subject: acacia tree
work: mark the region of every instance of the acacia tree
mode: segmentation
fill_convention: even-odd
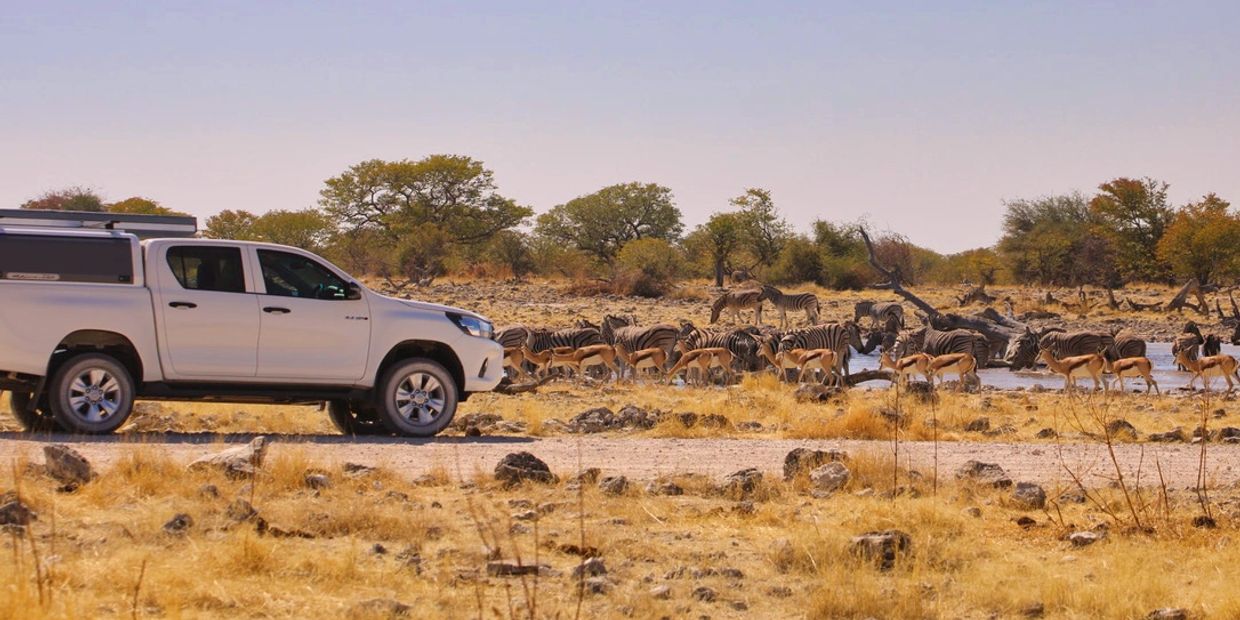
[[[123,200],[107,204],[104,209],[108,212],[115,213],[150,215],[187,215],[187,214],[175,211],[162,205],[154,200],[136,196]]]
[[[1175,214],[1167,199],[1168,184],[1148,177],[1143,179],[1118,178],[1099,185],[1100,193],[1089,202],[1090,213],[1096,217],[1115,251],[1116,265],[1121,276],[1128,280],[1156,281],[1165,279],[1169,275],[1157,255],[1158,244]]]
[[[1099,233],[1100,224],[1083,195],[1074,193],[1029,200],[1016,200],[1005,203],[1004,233],[997,246],[1018,281],[1058,285],[1100,284],[1113,285],[1116,273],[1108,237]]]
[[[1203,285],[1210,283],[1219,277],[1235,276],[1240,268],[1240,219],[1229,212],[1230,204],[1211,192],[1198,202],[1188,204],[1181,208],[1167,227],[1158,245],[1157,252],[1160,259],[1171,268],[1176,275],[1184,279],[1195,278]]]
[[[411,279],[426,279],[442,271],[444,254],[458,244],[479,244],[487,241],[498,232],[515,227],[534,212],[499,194],[492,173],[481,162],[465,156],[451,155],[432,155],[417,161],[365,161],[326,181],[319,201],[326,214],[339,224],[346,242],[352,238],[365,238],[367,243],[380,243],[388,258],[383,261],[382,275],[390,277],[394,271]]]
[[[621,248],[635,239],[654,238],[675,242],[683,230],[681,213],[674,203],[671,190],[658,184],[633,182],[605,187],[591,194],[581,196],[553,208],[537,218],[536,230],[537,234],[565,243],[591,255],[611,267]]]
[[[35,198],[27,201],[20,206],[21,209],[62,210],[71,211],[102,212],[106,209],[102,198],[92,189],[79,186],[75,186],[58,190],[46,192]]]
[[[707,222],[696,227],[685,239],[685,245],[693,255],[709,257],[716,287],[723,287],[726,270],[741,245],[744,225],[738,213],[714,213]]]
[[[747,188],[743,194],[730,200],[730,204],[739,209],[738,214],[744,244],[752,256],[751,270],[759,266],[769,267],[775,263],[791,233],[790,227],[780,216],[769,191],[761,188]]]

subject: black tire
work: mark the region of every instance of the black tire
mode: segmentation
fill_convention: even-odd
[[[45,402],[41,403],[33,411],[28,407],[33,394],[25,392],[10,392],[10,410],[20,426],[27,432],[38,433],[48,433],[62,430],[48,410]]]
[[[88,434],[104,434],[113,432],[123,424],[132,412],[135,395],[134,383],[127,369],[114,358],[101,354],[83,354],[68,359],[53,375],[48,385],[47,399],[52,413],[58,423],[68,432]]]
[[[439,433],[450,424],[455,413],[459,399],[457,386],[451,375],[443,366],[431,360],[414,358],[398,363],[387,371],[378,386],[375,400],[380,422],[387,430],[396,435],[416,437],[430,437]]]
[[[329,401],[327,409],[330,419],[335,427],[344,435],[361,436],[389,435],[390,433],[379,421],[378,412],[371,406],[363,406],[351,405],[348,401],[337,400]]]

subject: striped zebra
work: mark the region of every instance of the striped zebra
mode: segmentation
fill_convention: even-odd
[[[835,353],[835,372],[846,379],[850,376],[849,369],[849,359],[851,355],[850,343],[860,340],[858,325],[850,321],[843,323],[832,323],[794,330],[787,333],[780,339],[779,351],[790,351],[794,349],[829,349]]]
[[[819,300],[813,293],[786,294],[775,287],[763,284],[758,301],[770,301],[780,314],[780,323],[781,329],[788,329],[788,319],[787,315],[789,311],[805,311],[808,324],[813,325],[818,323],[819,317]]]
[[[603,342],[612,346],[620,344],[630,353],[652,348],[662,349],[670,360],[673,351],[677,340],[678,332],[675,326],[668,324],[658,324],[645,327],[641,327],[629,324],[631,317],[626,318],[610,315],[606,315],[602,321],[602,326],[600,334]]]
[[[762,302],[761,296],[763,292],[759,289],[751,289],[736,291],[726,291],[712,302],[710,323],[714,324],[718,322],[721,314],[725,309],[731,313],[736,324],[741,322],[740,312],[744,310],[752,310],[754,314],[754,325],[761,325]]]
[[[1114,342],[1106,351],[1105,356],[1109,362],[1121,359],[1141,357],[1146,357],[1147,347],[1146,341],[1127,329],[1113,331],[1112,335]]]
[[[1039,339],[1038,346],[1040,350],[1049,349],[1054,357],[1061,360],[1065,358],[1095,354],[1104,354],[1115,345],[1115,339],[1110,333],[1081,331],[1079,332],[1057,332],[1045,334]]]
[[[530,331],[529,328],[523,325],[517,325],[508,327],[496,333],[493,339],[507,349],[518,348],[526,343]]]
[[[980,367],[984,367],[986,360],[990,360],[990,343],[984,336],[972,330],[962,328],[945,331],[938,330],[931,326],[912,330],[901,331],[892,346],[892,358],[899,359],[917,353],[923,352],[935,356],[953,353],[971,353]]]
[[[570,347],[576,349],[592,345],[605,343],[599,330],[591,328],[568,328],[551,331],[547,329],[530,329],[525,345],[533,352],[539,352],[558,347]]]
[[[854,321],[858,322],[864,317],[869,317],[871,321],[871,327],[876,329],[888,325],[893,319],[900,329],[904,327],[904,313],[902,305],[897,302],[883,302],[863,301],[854,304]]]
[[[1176,368],[1182,371],[1186,370],[1183,365],[1178,362],[1180,352],[1183,352],[1185,357],[1190,361],[1196,361],[1200,356],[1200,348],[1204,341],[1200,334],[1187,331],[1177,336],[1172,344],[1171,352],[1174,359],[1177,359]]]
[[[760,369],[761,359],[759,355],[760,343],[763,337],[760,332],[756,334],[748,328],[734,329],[701,329],[688,322],[683,322],[677,337],[686,344],[687,351],[708,348],[724,348],[732,353],[734,361],[739,362],[743,371],[754,371]]]

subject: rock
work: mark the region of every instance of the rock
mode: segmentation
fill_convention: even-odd
[[[724,481],[723,492],[727,495],[734,498],[746,498],[755,492],[761,485],[763,481],[763,475],[757,468],[748,468],[733,473],[727,476]]]
[[[671,588],[666,585],[659,585],[650,589],[649,593],[652,598],[659,600],[667,600],[671,598]]]
[[[1036,434],[1036,438],[1043,439],[1052,439],[1058,437],[1058,433],[1054,429],[1050,428],[1043,428]]]
[[[513,520],[520,521],[530,521],[537,520],[540,515],[536,510],[528,510],[521,512],[513,513],[511,516]]]
[[[594,595],[600,595],[608,593],[612,588],[611,582],[604,577],[591,577],[583,581],[584,588],[587,593]]]
[[[910,419],[909,416],[893,408],[884,406],[879,408],[878,415],[887,423],[900,428],[907,427]]]
[[[794,393],[794,397],[797,402],[807,403],[808,402],[826,402],[838,395],[842,394],[842,390],[834,386],[829,386],[813,383],[809,383],[799,386]]]
[[[257,511],[247,500],[239,498],[233,501],[226,509],[225,513],[228,518],[234,521],[239,522],[250,520],[258,515]]]
[[[783,470],[784,481],[790,481],[799,475],[810,471],[827,463],[847,460],[847,454],[841,451],[833,450],[826,451],[803,448],[795,448],[785,455]]]
[[[591,467],[580,472],[570,481],[582,484],[594,484],[599,480],[601,473],[601,469],[596,467]]]
[[[1178,608],[1161,608],[1151,612],[1144,618],[1147,620],[1188,620],[1189,614],[1186,609]]]
[[[489,576],[498,577],[509,577],[542,574],[546,573],[550,571],[549,567],[542,565],[526,565],[497,561],[489,561],[486,566],[486,571]]]
[[[646,492],[652,495],[679,496],[684,494],[683,488],[671,481],[653,482],[647,484],[646,488]]]
[[[1191,521],[1193,527],[1201,529],[1213,529],[1217,527],[1217,523],[1216,520],[1209,516],[1205,515],[1199,515]]]
[[[375,555],[386,555],[388,552],[387,548],[381,543],[375,543],[371,549],[371,553]]]
[[[717,593],[711,587],[701,586],[694,589],[691,594],[693,599],[703,602],[714,602],[717,598]]]
[[[1075,546],[1080,547],[1091,545],[1105,538],[1105,532],[1094,531],[1079,531],[1072,533],[1068,536],[1068,540]]]
[[[889,570],[893,568],[897,559],[900,555],[909,551],[911,547],[911,536],[899,530],[886,530],[867,532],[853,538],[851,547],[853,554],[866,561],[875,563],[880,570]]]
[[[495,478],[509,487],[527,481],[549,484],[558,481],[557,477],[551,473],[547,464],[530,453],[525,451],[507,454],[497,465],[494,471]]]
[[[820,492],[830,494],[842,489],[849,481],[851,477],[851,472],[843,463],[835,462],[830,462],[813,470],[809,476],[813,489]]]
[[[1134,440],[1138,437],[1136,428],[1126,420],[1120,418],[1109,421],[1106,425],[1105,428],[1109,436],[1114,439],[1129,440]]]
[[[1039,602],[1035,602],[1025,606],[1021,611],[1021,615],[1027,618],[1042,618],[1045,614],[1045,607],[1043,603]]]
[[[380,599],[376,598],[360,602],[352,606],[349,611],[349,617],[359,619],[407,617],[412,615],[412,607],[408,605],[392,599]]]
[[[691,412],[684,412],[675,414],[675,419],[685,428],[692,428],[696,426],[699,418],[698,414]]]
[[[760,432],[764,430],[763,426],[760,422],[754,421],[744,421],[736,424],[736,430],[744,432]]]
[[[982,511],[979,507],[975,506],[971,506],[964,509],[963,512],[966,515],[973,518],[980,518],[982,515]]]
[[[627,490],[629,486],[627,478],[623,476],[609,476],[601,479],[599,483],[599,488],[604,494],[616,496],[624,494]]]
[[[790,598],[793,594],[792,589],[786,586],[775,586],[767,589],[767,595],[776,598]]]
[[[63,484],[73,487],[79,486],[90,481],[95,475],[89,461],[73,448],[62,444],[44,446],[45,465],[47,474]]]
[[[599,576],[606,575],[608,571],[602,558],[596,557],[592,557],[585,560],[573,569],[572,574],[573,578],[579,578],[583,576]]]
[[[616,415],[616,421],[620,427],[625,428],[646,429],[653,428],[663,416],[657,412],[649,412],[633,405],[625,405]]]
[[[37,513],[24,503],[15,492],[10,491],[0,495],[0,527],[24,528],[32,521],[37,519]]]
[[[729,602],[729,606],[734,610],[739,611],[748,611],[748,606],[746,602],[740,600]]]
[[[304,478],[304,483],[306,487],[316,490],[320,490],[330,488],[332,484],[330,477],[321,473],[307,473]]]
[[[618,426],[616,416],[609,408],[601,407],[585,411],[573,417],[567,424],[569,432],[582,434],[599,433],[609,430]]]
[[[1012,494],[1012,500],[1023,507],[1031,509],[1040,509],[1044,507],[1046,502],[1047,496],[1045,490],[1038,484],[1026,482],[1022,482],[1017,484]]]
[[[342,466],[342,470],[346,476],[355,477],[360,477],[372,474],[376,472],[376,468],[358,463],[347,462]]]
[[[267,441],[265,437],[259,435],[245,445],[227,449],[215,454],[202,457],[190,463],[188,467],[191,471],[207,469],[217,469],[223,471],[228,477],[236,479],[252,477],[262,465],[267,448]]]
[[[1185,435],[1182,427],[1177,427],[1169,431],[1162,433],[1152,433],[1146,438],[1151,442],[1180,442],[1185,441]]]
[[[1033,527],[1038,523],[1034,519],[1028,516],[1022,516],[1014,519],[1014,523],[1023,529],[1028,529]]]
[[[979,484],[1001,488],[1012,486],[1012,480],[998,464],[986,463],[970,460],[956,470],[956,479],[964,480]]]
[[[728,429],[732,427],[731,421],[726,417],[720,414],[705,414],[700,417],[698,423],[701,427],[719,429]]]
[[[181,535],[187,532],[194,522],[190,515],[183,513],[178,513],[170,520],[164,524],[162,529],[165,533]]]
[[[467,432],[471,429],[475,429],[480,433],[489,430],[503,420],[502,417],[496,414],[482,413],[471,413],[458,418],[454,419],[451,426],[457,430]]]
[[[990,421],[988,417],[980,417],[968,422],[964,427],[965,432],[982,432],[990,430],[991,426]]]
[[[199,495],[205,498],[218,498],[220,495],[218,487],[213,484],[205,484],[199,487]]]

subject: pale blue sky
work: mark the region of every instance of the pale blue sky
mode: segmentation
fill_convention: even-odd
[[[112,200],[140,194],[203,217],[225,208],[290,209],[314,206],[323,180],[366,158],[415,158],[438,152],[468,154],[492,167],[502,192],[540,211],[608,184],[636,180],[669,185],[690,224],[697,224],[747,186],[767,187],[790,220],[802,228],[814,219],[852,220],[861,217],[948,252],[991,243],[998,237],[1002,200],[1083,189],[1115,176],[1153,176],[1169,181],[1177,204],[1212,190],[1240,204],[1240,2],[897,2],[790,3],[394,2],[4,2],[0,17],[0,205],[13,206],[46,190],[67,185],[93,186]]]

